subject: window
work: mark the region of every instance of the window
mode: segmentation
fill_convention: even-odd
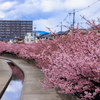
[[[22,32],[26,32],[26,30],[25,29],[21,29]]]
[[[26,40],[29,41],[29,39]]]
[[[28,24],[25,26],[32,26],[32,24]]]
[[[33,32],[32,34],[31,32],[31,36],[34,36]]]
[[[9,31],[10,31],[10,28],[7,28],[4,30]]]
[[[20,29],[16,29],[16,31],[20,31]]]
[[[35,41],[33,39],[30,41]]]
[[[16,28],[21,28],[17,26]]]
[[[25,26],[25,24],[21,24],[21,26]]]
[[[21,29],[25,29],[27,27],[24,26],[22,27],[21,28]]]
[[[36,33],[36,36],[39,36],[40,34],[41,33]]]
[[[5,26],[10,26],[10,24],[5,24]]]
[[[29,26],[25,27],[28,29],[32,29],[32,27],[27,27]]]

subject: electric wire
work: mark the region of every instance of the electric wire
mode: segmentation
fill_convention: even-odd
[[[90,18],[94,16],[98,13],[99,13],[100,9],[100,8],[98,9],[94,12],[91,14],[85,17],[89,17]]]
[[[59,24],[51,28],[51,29],[62,26],[60,24],[66,20],[71,13],[68,13],[64,19],[60,22],[59,23]]]
[[[100,0],[98,0],[96,1],[84,8],[76,11],[74,12],[80,12],[87,9],[95,4],[100,1]],[[65,21],[66,21],[67,17],[72,15],[74,13],[68,13],[66,17],[59,23],[61,23]],[[62,25],[57,24],[59,25],[55,25],[57,26],[50,28],[52,29],[60,26]],[[72,22],[65,22],[70,25]],[[85,23],[86,23],[86,22],[85,21]]]
[[[98,0],[96,1],[90,5],[89,5],[86,7],[80,10],[76,11],[77,12],[83,11],[84,10],[92,6],[98,2],[100,1],[100,0]]]
[[[77,13],[87,9],[94,5],[98,2],[100,1],[100,0],[98,0],[94,2],[86,7],[82,9],[74,11]],[[89,19],[92,15],[93,16],[98,13],[99,9],[97,9],[94,13],[89,15],[90,16],[86,16],[89,17]],[[85,23],[86,25],[86,22]]]

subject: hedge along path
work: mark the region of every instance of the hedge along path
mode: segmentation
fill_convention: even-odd
[[[42,83],[38,81],[41,80],[43,81],[44,80],[44,76],[43,72],[42,72],[37,68],[32,66],[25,61],[21,59],[16,58],[12,58],[4,57],[1,56],[1,58],[10,60],[21,69],[22,69],[22,70],[24,73],[24,79],[22,92],[21,96],[21,100],[62,100],[58,94],[57,93],[55,89],[45,89],[42,87]]]

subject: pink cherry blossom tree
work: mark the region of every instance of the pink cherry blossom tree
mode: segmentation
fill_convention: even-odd
[[[58,92],[65,93],[73,93],[78,92],[80,95],[82,100],[95,98],[96,94],[100,92],[100,76],[99,74],[100,70],[99,66],[100,54],[100,34],[94,34],[94,32],[89,32],[85,35],[84,36],[78,32],[66,36],[64,39],[60,38],[52,42],[48,41],[47,43],[49,44],[47,48],[43,50],[42,54],[37,55],[36,61],[38,62],[38,66],[42,67],[42,71],[44,72],[46,77],[45,76],[45,80],[47,81],[43,82],[44,86],[44,88],[59,88],[62,90]],[[56,50],[54,48],[55,46]]]
[[[58,88],[61,90],[58,92],[67,94],[68,93],[79,93],[80,97],[81,100],[85,100],[89,99],[90,100],[94,99],[97,94],[100,93],[100,74],[99,76],[100,70],[100,66],[99,68],[100,62],[100,38],[99,27],[95,27],[95,31],[94,29],[87,33],[83,35],[82,32],[79,31],[78,26],[76,31],[75,29],[75,33],[64,35],[66,36],[62,38],[58,36],[56,37],[58,38],[51,40],[47,40],[46,42],[41,40],[37,43],[23,44],[9,44],[2,42],[0,44],[0,53],[2,53],[4,51],[9,52],[15,54],[20,57],[27,59],[35,59],[36,62],[39,62],[35,65],[41,68],[45,75],[45,81],[41,83],[43,83],[43,87],[46,88]],[[94,25],[93,23],[92,27]]]

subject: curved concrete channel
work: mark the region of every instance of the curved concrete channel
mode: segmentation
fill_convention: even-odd
[[[55,89],[45,89],[42,87],[42,83],[38,81],[40,80],[44,81],[44,76],[43,72],[42,72],[37,68],[32,66],[25,61],[21,59],[17,58],[13,58],[5,57],[0,56],[0,58],[5,59],[6,59],[10,60],[24,72],[24,81],[22,91],[20,100],[62,100],[58,94],[57,93]],[[12,78],[11,77],[11,69],[10,71],[9,77],[8,79]],[[6,64],[8,66],[5,62],[4,64]],[[0,62],[1,64],[1,60]],[[1,84],[1,80],[0,82]]]
[[[21,70],[10,61],[6,59],[2,59],[5,60],[8,64],[9,66],[12,70],[12,77],[10,82],[3,95],[1,99],[2,100],[20,100],[22,88],[23,87],[24,75],[22,71],[23,70]]]

